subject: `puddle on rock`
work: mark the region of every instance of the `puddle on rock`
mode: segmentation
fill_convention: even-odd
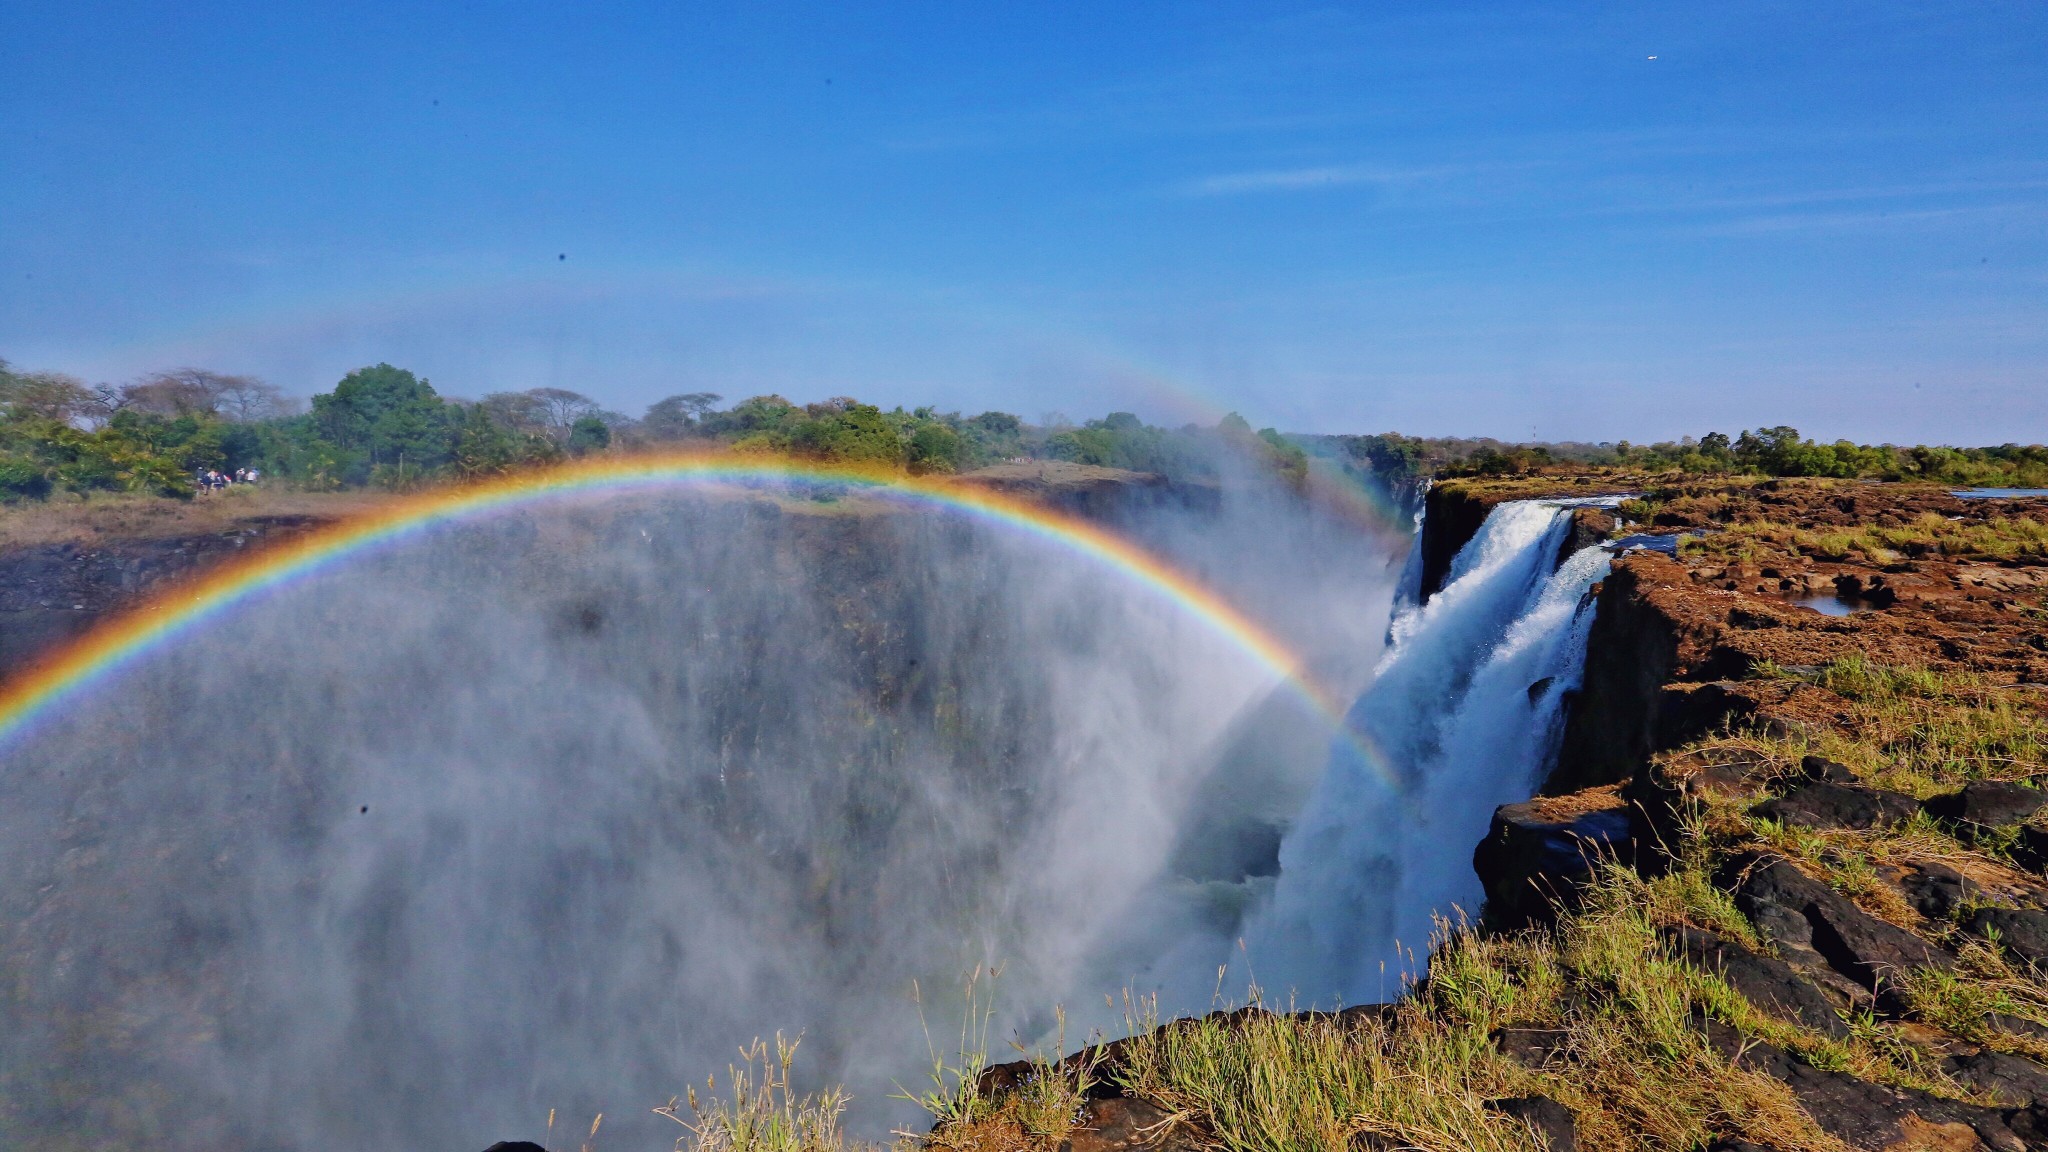
[[[1844,617],[1876,610],[1873,605],[1859,600],[1846,600],[1831,593],[1815,593],[1788,597],[1788,602],[1796,606],[1806,608],[1829,616]]]

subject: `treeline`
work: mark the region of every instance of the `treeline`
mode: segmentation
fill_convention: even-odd
[[[1653,472],[1917,480],[1964,486],[2048,487],[2048,446],[2012,444],[1978,448],[1931,446],[1860,445],[1843,439],[1827,444],[1802,437],[1795,427],[1778,426],[1744,431],[1732,438],[1721,432],[1640,446],[1623,440],[1612,444],[1516,444],[1488,439],[1427,439],[1397,435],[1302,437],[1312,453],[1384,477],[1520,475],[1588,467],[1612,467]]]
[[[41,498],[55,491],[117,490],[189,497],[201,472],[248,469],[312,490],[373,486],[400,489],[442,480],[477,478],[598,453],[623,453],[706,446],[922,474],[956,473],[1010,460],[1053,459],[1163,473],[1178,478],[1213,476],[1225,454],[1235,454],[1297,481],[1306,471],[1304,450],[1271,428],[1256,432],[1234,414],[1213,428],[1157,429],[1124,412],[1074,427],[1060,421],[1037,427],[1003,411],[967,416],[928,408],[884,410],[846,397],[801,406],[771,394],[725,406],[715,393],[688,393],[662,399],[637,418],[607,410],[589,397],[556,387],[492,394],[475,401],[445,397],[412,372],[383,363],[353,372],[302,409],[263,381],[193,369],[159,373],[121,387],[91,386],[57,373],[16,371],[0,360],[0,499]]]
[[[123,386],[94,386],[58,373],[16,371],[0,360],[0,501],[103,489],[190,496],[200,472],[246,469],[305,488],[408,487],[445,480],[477,478],[588,455],[711,446],[928,475],[967,471],[1010,460],[1049,459],[1159,473],[1175,479],[1211,479],[1234,461],[1296,484],[1304,481],[1312,460],[1402,499],[1432,476],[1520,474],[1586,466],[1645,470],[1925,480],[1958,485],[2048,487],[2048,447],[2015,445],[1967,449],[1814,442],[1785,426],[1652,444],[1516,444],[1488,439],[1419,438],[1400,435],[1294,436],[1252,427],[1234,413],[1213,426],[1156,427],[1123,412],[1075,425],[1055,417],[1035,426],[1003,411],[967,416],[928,408],[883,410],[847,397],[799,406],[779,396],[756,396],[722,408],[723,397],[705,391],[665,397],[636,418],[608,410],[587,396],[555,387],[491,394],[474,401],[441,396],[426,379],[387,364],[359,369],[305,407],[259,379],[188,368],[157,373]]]

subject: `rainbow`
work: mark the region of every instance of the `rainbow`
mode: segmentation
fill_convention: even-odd
[[[954,482],[747,457],[687,455],[610,458],[535,471],[399,499],[368,513],[232,563],[156,596],[130,612],[103,623],[0,691],[0,749],[23,737],[35,721],[163,645],[191,633],[257,595],[345,561],[359,553],[448,523],[517,505],[573,494],[654,488],[693,483],[754,484],[791,481],[854,486],[867,493],[949,508],[1050,541],[1148,587],[1234,644],[1322,715],[1378,771],[1382,764],[1345,720],[1345,710],[1316,684],[1291,649],[1220,596],[1142,549],[1083,521],[1026,502]]]

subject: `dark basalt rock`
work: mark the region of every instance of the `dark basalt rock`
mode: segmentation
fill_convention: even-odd
[[[1551,1152],[1577,1152],[1575,1119],[1569,1109],[1557,1101],[1543,1096],[1527,1096],[1488,1101],[1486,1106],[1490,1109],[1523,1121],[1534,1131],[1542,1145]]]
[[[1863,829],[1906,822],[1918,811],[1919,805],[1908,795],[1858,785],[1823,782],[1802,784],[1782,796],[1764,802],[1752,808],[1752,814],[1798,827]]]
[[[1922,805],[1928,813],[1938,818],[1990,828],[2004,827],[2020,823],[2048,804],[2048,792],[2017,783],[2001,781],[1979,781],[1966,785],[1959,791],[1929,798]]]
[[[1059,1147],[1061,1152],[1183,1152],[1198,1147],[1185,1132],[1169,1125],[1169,1114],[1145,1101],[1130,1098],[1090,1100],[1082,1109],[1078,1123]]]
[[[1703,970],[1719,976],[1761,1010],[1782,1020],[1803,1025],[1835,1039],[1846,1039],[1852,1032],[1821,989],[1781,960],[1762,956],[1716,934],[1684,927],[1668,934],[1676,954]]]
[[[2011,849],[2012,858],[2022,866],[2037,873],[2048,872],[2048,830],[2034,825],[2020,827],[2016,840]]]
[[[1932,920],[1945,921],[1961,906],[1983,893],[1981,886],[1955,870],[1939,863],[1924,862],[1914,866],[1899,882],[1899,887],[1908,902],[1916,911]]]
[[[2048,911],[2029,909],[1983,908],[1973,913],[1965,923],[1966,929],[1980,936],[1990,936],[1995,932],[1999,946],[2008,952],[2036,965],[2048,965]]]
[[[1710,1046],[1735,1065],[1785,1082],[1801,1105],[1824,1131],[1854,1148],[1878,1152],[1898,1145],[1909,1136],[1950,1125],[1951,1142],[1936,1146],[1968,1148],[1970,1138],[2000,1152],[2022,1152],[2029,1147],[2006,1123],[2006,1115],[1997,1110],[1943,1098],[1919,1090],[1897,1089],[1867,1082],[1845,1073],[1817,1069],[1784,1050],[1747,1036],[1721,1022],[1695,1017],[1695,1025],[1705,1033]]]
[[[1805,875],[1784,858],[1746,852],[1729,860],[1720,875],[1724,884],[1732,888],[1737,905],[1765,937],[1785,948],[1815,952],[1838,972],[1870,989],[1884,991],[1899,973],[1916,967],[1953,968],[1953,957],[1910,932],[1871,917],[1819,881]]]
[[[1816,755],[1808,755],[1802,759],[1800,767],[1801,774],[1810,780],[1842,784],[1854,784],[1860,782],[1852,770],[1839,762]]]
[[[1632,821],[1619,796],[1612,790],[1598,790],[1566,797],[1544,798],[1497,808],[1488,835],[1474,852],[1473,865],[1485,888],[1488,921],[1504,928],[1553,921],[1559,905],[1570,907],[1592,876],[1595,862],[1605,859],[1633,860]]]
[[[527,1141],[501,1141],[490,1146],[485,1152],[548,1152],[543,1146]]]
[[[1499,1028],[1489,1037],[1504,1056],[1528,1068],[1540,1068],[1561,1057],[1568,1051],[1569,1033],[1561,1029],[1531,1028]]]
[[[1984,1049],[1967,1056],[1952,1056],[1943,1061],[1943,1069],[1956,1080],[1997,1098],[2009,1105],[2029,1105],[2038,1100],[2048,1099],[2048,1067],[2023,1057]]]
[[[2031,1148],[2048,1148],[2048,1106],[2037,1105],[2007,1113],[2006,1120],[2007,1126]]]

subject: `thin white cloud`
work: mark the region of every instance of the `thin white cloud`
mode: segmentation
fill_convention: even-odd
[[[1183,194],[1194,196],[1227,196],[1304,191],[1365,184],[1392,184],[1410,181],[1433,173],[1426,170],[1402,170],[1355,164],[1234,173],[1209,176],[1190,181],[1182,187]]]

